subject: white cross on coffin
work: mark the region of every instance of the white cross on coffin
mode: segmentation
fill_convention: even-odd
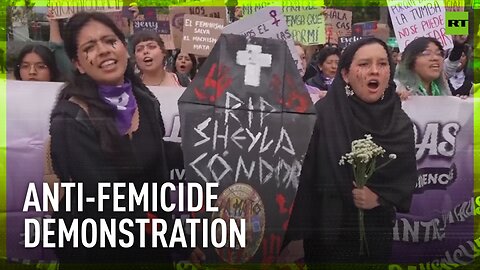
[[[244,84],[247,85],[258,87],[260,84],[261,67],[271,67],[272,59],[272,55],[268,54],[262,53],[262,47],[259,45],[247,44],[246,50],[242,51],[237,51],[236,63],[240,65],[245,66],[245,71]]]

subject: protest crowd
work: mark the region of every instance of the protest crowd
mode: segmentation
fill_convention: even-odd
[[[368,22],[370,28],[374,27],[364,36],[376,36],[388,43],[394,63],[398,66],[395,75],[397,85],[397,91],[404,100],[409,95],[424,95],[428,96],[449,95],[466,97],[473,95],[473,39],[474,29],[470,29],[471,34],[467,36],[454,36],[450,42],[455,46],[446,49],[433,39],[418,41],[410,46],[405,52],[400,53],[396,38],[390,35],[394,32],[390,24],[377,24],[377,22]],[[207,56],[194,54],[175,49],[176,45],[162,39],[162,34],[158,35],[158,24],[150,29],[147,27],[146,16],[155,11],[155,8],[142,8],[134,5],[127,8],[127,13],[131,13],[129,17],[123,18],[129,26],[127,30],[127,40],[131,55],[135,55],[129,60],[136,65],[136,70],[146,85],[187,87],[194,78]],[[61,30],[67,19],[57,19],[52,8],[49,8],[46,17],[49,23],[49,40],[47,44],[33,41],[33,44],[27,44],[18,54],[12,70],[16,80],[65,81],[72,75],[74,69],[64,50],[63,41]],[[363,38],[362,33],[358,36],[350,30],[350,36],[344,37],[339,37],[340,31],[327,25],[327,43],[312,45],[304,45],[299,40],[295,41],[295,46],[302,65],[301,75],[306,87],[314,102],[326,95],[336,73],[339,59],[343,50],[353,40]],[[436,74],[427,75],[420,66],[414,66],[412,61],[418,56],[422,56],[429,62],[430,53],[437,53],[439,57],[435,61],[442,62],[441,67]],[[241,5],[230,8],[224,8],[230,23],[240,20],[244,17]],[[38,65],[28,65],[32,60],[24,56],[35,57],[31,55],[37,55]],[[141,22],[143,27],[136,28],[132,25]],[[353,28],[350,11],[348,24]],[[421,82],[417,80],[413,81],[418,76],[425,80]],[[323,13],[328,17],[327,12],[335,13],[332,9]],[[152,41],[148,47],[143,43],[147,41]],[[144,69],[148,63],[148,71]],[[350,42],[343,43],[349,38]],[[161,53],[155,53],[159,49]]]

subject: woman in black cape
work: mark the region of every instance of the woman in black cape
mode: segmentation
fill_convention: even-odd
[[[355,263],[355,268],[366,263],[385,263],[391,258],[393,228],[396,212],[408,212],[416,179],[416,168],[414,134],[412,122],[403,110],[393,82],[394,67],[386,44],[379,39],[370,38],[357,41],[348,47],[341,57],[336,77],[327,96],[316,104],[317,119],[303,166],[298,189],[285,241],[286,249],[291,241],[303,240],[305,261],[309,269],[325,269],[326,264],[331,264],[335,270],[342,263]],[[387,154],[394,154],[398,157],[386,166],[375,172],[363,189],[355,188],[351,164],[339,165],[341,156],[351,151],[351,141],[363,138],[367,134],[371,134],[374,142],[385,149]],[[359,208],[364,209],[366,234],[369,250],[368,255],[359,255],[359,227],[358,214]],[[377,164],[382,164],[387,161],[388,157],[377,158]]]

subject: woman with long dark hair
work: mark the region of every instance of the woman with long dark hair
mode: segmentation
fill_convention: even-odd
[[[328,269],[328,264],[355,263],[354,269],[368,263],[383,263],[388,261],[391,253],[395,211],[408,212],[416,179],[415,143],[412,122],[403,110],[393,82],[393,66],[388,48],[384,42],[375,38],[361,39],[347,47],[340,59],[338,70],[328,95],[316,103],[317,119],[303,166],[298,189],[286,237],[286,249],[302,240],[308,269]],[[351,166],[339,165],[341,156],[351,151],[351,141],[363,138],[367,134],[371,135],[374,142],[385,149],[387,154],[394,154],[398,157],[386,166],[376,171],[363,188],[357,188]],[[369,255],[360,255],[359,226],[358,209],[363,209],[365,216],[366,239],[369,247]],[[376,160],[378,165],[386,162],[387,157]],[[345,269],[352,269],[351,264]]]
[[[133,67],[129,64],[125,38],[123,34],[109,17],[101,13],[87,13],[82,12],[74,15],[66,25],[65,50],[77,69],[71,81],[62,89],[51,115],[51,158],[54,171],[62,182],[83,183],[84,198],[97,197],[99,182],[113,183],[117,182],[132,183],[138,191],[144,183],[158,183],[159,187],[168,177],[163,139],[165,131],[158,101],[134,73]],[[108,245],[104,249],[97,244],[91,248],[81,247],[73,248],[71,242],[67,242],[64,248],[56,249],[61,269],[72,267],[84,269],[92,269],[92,265],[80,267],[82,263],[99,263],[99,269],[127,269],[140,268],[144,264],[161,263],[161,269],[173,269],[168,249],[152,248],[151,239],[146,231],[145,248],[140,247],[140,225],[127,228],[134,236],[135,242],[131,248],[122,248],[118,242],[116,248]],[[126,218],[130,219],[159,217],[169,222],[172,218],[165,212],[145,212],[141,206],[135,205],[133,211],[115,211],[113,205],[114,195],[108,192],[109,199],[104,204],[104,210],[99,212],[97,203],[86,203],[82,212],[75,211],[76,204],[72,202],[73,212],[67,212],[65,198],[62,199],[60,209],[54,216],[65,220],[68,228],[73,219],[77,218],[80,222],[91,217],[98,225],[101,218],[121,220]],[[127,189],[120,189],[118,196],[128,197]],[[128,237],[117,234],[116,240],[128,241]]]
[[[192,81],[196,74],[197,70],[197,61],[195,55],[191,54],[184,53],[180,51],[176,54],[175,53],[173,71],[174,72],[178,75],[178,74],[182,74],[187,75],[190,80]]]

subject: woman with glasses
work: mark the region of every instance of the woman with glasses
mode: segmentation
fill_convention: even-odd
[[[443,58],[445,54],[442,46],[439,41],[434,38],[428,37],[421,37],[409,43],[403,52],[401,60],[397,67],[395,77],[395,81],[397,85],[397,92],[403,101],[411,95],[434,96],[444,96],[451,95],[447,79],[453,76],[459,64],[459,60],[466,40],[465,36],[454,36],[454,47],[447,59]]]
[[[167,50],[166,49],[163,41],[156,32],[146,30],[135,33],[132,38],[131,46],[133,50],[132,53],[134,56],[137,67],[140,72],[140,77],[145,85],[150,86],[181,86],[180,82],[176,74],[165,70],[165,66]]]
[[[14,71],[14,75],[17,80],[30,81],[58,81],[59,73],[53,53],[46,47],[42,45],[34,44],[29,44],[24,47],[21,51],[17,59]]]

